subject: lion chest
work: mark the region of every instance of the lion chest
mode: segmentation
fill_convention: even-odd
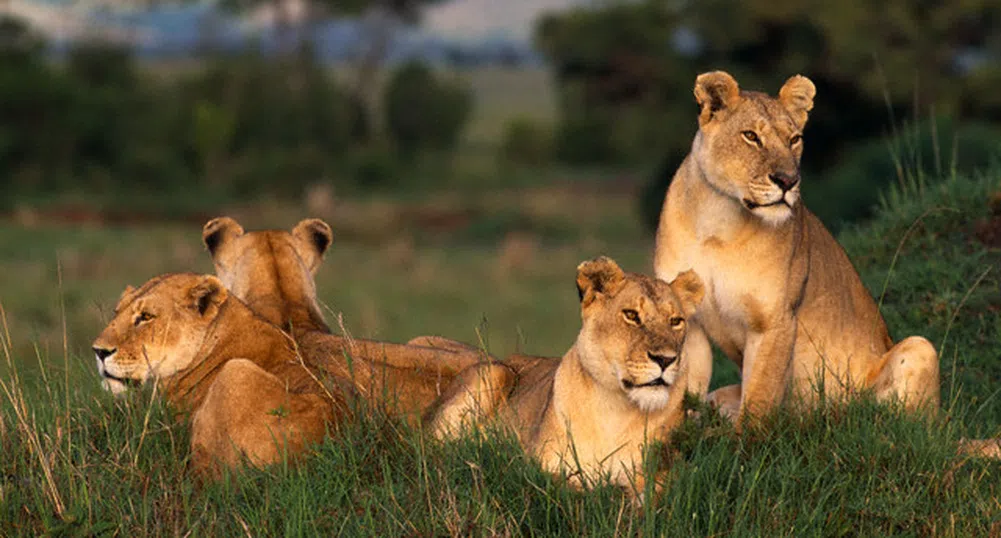
[[[779,268],[769,262],[771,256],[757,248],[739,249],[730,249],[710,239],[698,245],[690,260],[706,285],[706,296],[695,317],[710,338],[732,359],[739,362],[747,341],[751,335],[763,333],[772,323],[781,308],[784,295],[784,276]]]

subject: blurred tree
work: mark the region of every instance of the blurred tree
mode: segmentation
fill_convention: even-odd
[[[463,128],[469,119],[472,107],[472,94],[468,88],[455,82],[442,80],[425,64],[418,62],[409,62],[399,67],[393,74],[385,89],[384,102],[387,130],[393,141],[406,158],[413,157],[418,151],[425,150],[441,151],[453,149]]]
[[[840,161],[846,149],[863,138],[886,134],[910,112],[919,118],[932,112],[962,118],[1001,121],[1001,93],[994,90],[1001,81],[1001,3],[997,0],[965,0],[958,2],[929,2],[925,0],[712,0],[688,1],[649,0],[633,2],[615,2],[595,8],[576,8],[539,19],[534,40],[552,63],[560,89],[561,126],[557,129],[557,154],[564,156],[581,155],[613,160],[661,159],[663,163],[645,196],[647,221],[654,226],[662,193],[687,149],[696,124],[691,90],[696,73],[720,68],[732,72],[744,88],[775,92],[787,77],[797,72],[809,76],[817,86],[817,103],[808,126],[804,167],[810,177]],[[559,134],[572,127],[578,140],[608,151],[564,151],[569,142]],[[580,135],[578,125],[600,122],[589,130],[597,140]]]
[[[354,96],[370,116],[375,109],[374,102],[378,94],[376,87],[379,75],[394,35],[400,27],[419,23],[422,10],[427,6],[448,0],[301,0],[300,4],[294,0],[222,0],[222,5],[227,8],[242,11],[269,5],[274,16],[274,30],[281,50],[287,52],[307,46],[312,33],[310,29],[318,20],[333,15],[363,15],[365,35],[362,51],[356,57],[355,66]],[[298,5],[303,11],[300,17],[293,16],[293,10]],[[298,41],[299,47],[292,46]]]

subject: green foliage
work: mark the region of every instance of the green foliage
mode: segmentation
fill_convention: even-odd
[[[536,28],[535,41],[553,65],[561,96],[558,132],[566,132],[577,151],[558,151],[559,158],[572,162],[665,162],[653,173],[644,196],[660,200],[671,175],[689,149],[697,118],[691,90],[697,73],[722,68],[734,74],[742,88],[775,94],[788,77],[799,72],[811,78],[817,87],[816,102],[806,129],[806,151],[803,163],[806,178],[826,176],[854,146],[888,134],[903,116],[921,117],[933,113],[953,118],[960,124],[971,120],[984,122],[1001,121],[1001,100],[996,89],[1001,78],[1001,52],[996,37],[1001,29],[1001,4],[988,0],[930,5],[920,0],[853,0],[837,3],[716,0],[683,3],[651,0],[574,8],[542,18]],[[644,219],[651,224],[654,201],[642,200]]]
[[[912,127],[905,127],[892,138],[868,140],[850,149],[840,163],[817,181],[805,184],[803,190],[807,206],[834,231],[844,224],[871,217],[881,197],[888,195],[890,187],[919,190],[941,179],[955,175],[968,176],[985,169],[1001,155],[1001,129],[989,124],[969,122],[961,125],[947,119],[941,118],[925,121]]]
[[[980,240],[991,222],[1001,227],[997,201],[1001,199],[1001,171],[993,169],[982,177],[929,182],[925,188],[887,197],[870,224],[847,229],[839,236],[870,290],[879,298],[893,336],[925,335],[942,351],[944,412],[930,422],[862,397],[848,405],[828,403],[806,413],[781,409],[759,427],[738,436],[718,415],[704,407],[673,436],[672,454],[653,451],[646,465],[666,469],[658,495],[648,490],[644,506],[635,505],[616,487],[577,492],[526,457],[509,434],[493,431],[442,444],[377,413],[365,413],[322,444],[298,467],[282,465],[238,473],[221,483],[200,487],[187,474],[189,427],[161,404],[151,386],[123,400],[101,393],[87,346],[102,322],[93,305],[112,305],[126,282],[136,284],[165,269],[211,271],[211,263],[199,247],[196,223],[177,227],[38,229],[0,226],[0,268],[19,283],[3,290],[4,324],[31,317],[35,324],[0,327],[0,535],[206,535],[272,535],[485,536],[989,536],[1001,526],[999,464],[955,456],[959,437],[1001,435],[1001,402],[995,380],[1001,377],[1001,250]],[[399,340],[436,331],[473,343],[480,336],[492,352],[561,353],[571,344],[580,324],[572,284],[574,264],[604,251],[637,271],[647,263],[650,244],[631,217],[628,201],[605,194],[503,191],[484,198],[478,233],[544,233],[544,253],[505,274],[493,244],[457,243],[414,233],[409,253],[350,241],[345,230],[316,277],[320,294],[356,336]],[[63,358],[59,341],[34,341],[42,326],[60,336],[62,302],[69,313],[69,355]],[[375,228],[377,212],[357,215],[358,227]],[[63,262],[59,274],[51,261],[55,251]],[[280,218],[294,223],[298,209]],[[339,208],[357,211],[346,199]]]
[[[552,135],[547,127],[532,119],[522,117],[509,120],[506,125],[501,144],[500,155],[503,160],[509,163],[521,165],[541,165],[549,162],[553,156],[552,145]]]
[[[418,62],[409,62],[399,67],[392,75],[385,90],[384,105],[387,131],[393,142],[404,155],[411,156],[422,150],[448,151],[454,148],[463,129],[467,123],[472,109],[472,92],[457,81],[448,81],[437,75],[425,64]]]
[[[1001,173],[994,167],[977,179],[960,176],[930,183],[922,190],[907,191],[902,195],[887,197],[871,224],[848,228],[838,237],[858,269],[868,289],[880,300],[882,313],[895,339],[915,334],[928,337],[940,352],[944,407],[956,402],[957,408],[970,410],[965,422],[981,435],[995,435],[1001,420],[1001,395],[993,381],[1001,374],[1001,291],[1001,251],[996,242],[990,244],[991,230],[996,234],[1001,230],[1001,213],[996,201],[1001,195]]]

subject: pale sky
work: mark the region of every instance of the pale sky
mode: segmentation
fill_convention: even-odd
[[[497,32],[507,33],[515,37],[525,39],[530,37],[536,17],[544,11],[557,10],[576,4],[587,3],[580,0],[454,0],[428,10],[423,18],[423,27],[428,31],[451,37],[480,37]]]
[[[452,38],[480,38],[494,34],[501,34],[526,41],[530,38],[536,19],[541,12],[564,9],[575,4],[587,4],[590,0],[452,0],[428,9],[424,14],[422,27],[425,31]],[[153,35],[139,35],[94,24],[87,20],[86,11],[96,5],[122,7],[146,4],[132,0],[73,0],[58,2],[42,0],[0,0],[0,12],[12,12],[26,17],[39,29],[51,37],[68,38],[78,37],[82,34],[96,31],[114,39],[140,40],[151,39]],[[269,2],[248,16],[249,22],[261,24],[269,20],[271,7]],[[301,4],[302,0],[283,0],[290,4],[294,13]]]

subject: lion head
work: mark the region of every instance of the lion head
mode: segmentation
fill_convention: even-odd
[[[265,320],[283,327],[293,325],[302,328],[328,330],[318,304],[314,276],[332,239],[331,229],[324,221],[317,219],[303,219],[290,232],[279,230],[245,232],[242,226],[230,217],[220,217],[207,222],[203,229],[203,240],[211,255],[218,277],[231,292]]]
[[[167,378],[189,366],[197,356],[221,307],[227,298],[227,291],[220,280],[212,275],[184,274],[165,274],[152,279],[137,289],[129,287],[124,291],[114,311],[114,317],[92,344],[103,386],[112,393],[121,394],[131,385],[139,385],[151,379]]]
[[[670,283],[643,275],[624,272],[612,259],[602,257],[579,264],[577,274],[577,285],[581,301],[582,326],[577,343],[582,365],[598,385],[613,391],[621,391],[641,409],[648,412],[661,409],[668,404],[672,391],[686,369],[681,352],[687,329],[687,319],[701,302],[704,292],[702,280],[691,270],[682,273]]]
[[[770,224],[780,224],[789,218],[800,197],[800,161],[803,149],[803,130],[816,93],[815,86],[808,78],[798,75],[789,78],[780,90],[777,99],[763,93],[740,90],[735,79],[726,72],[716,71],[698,75],[693,93],[701,109],[699,117],[699,131],[693,143],[693,154],[709,183],[720,192],[735,199],[753,214]]]

